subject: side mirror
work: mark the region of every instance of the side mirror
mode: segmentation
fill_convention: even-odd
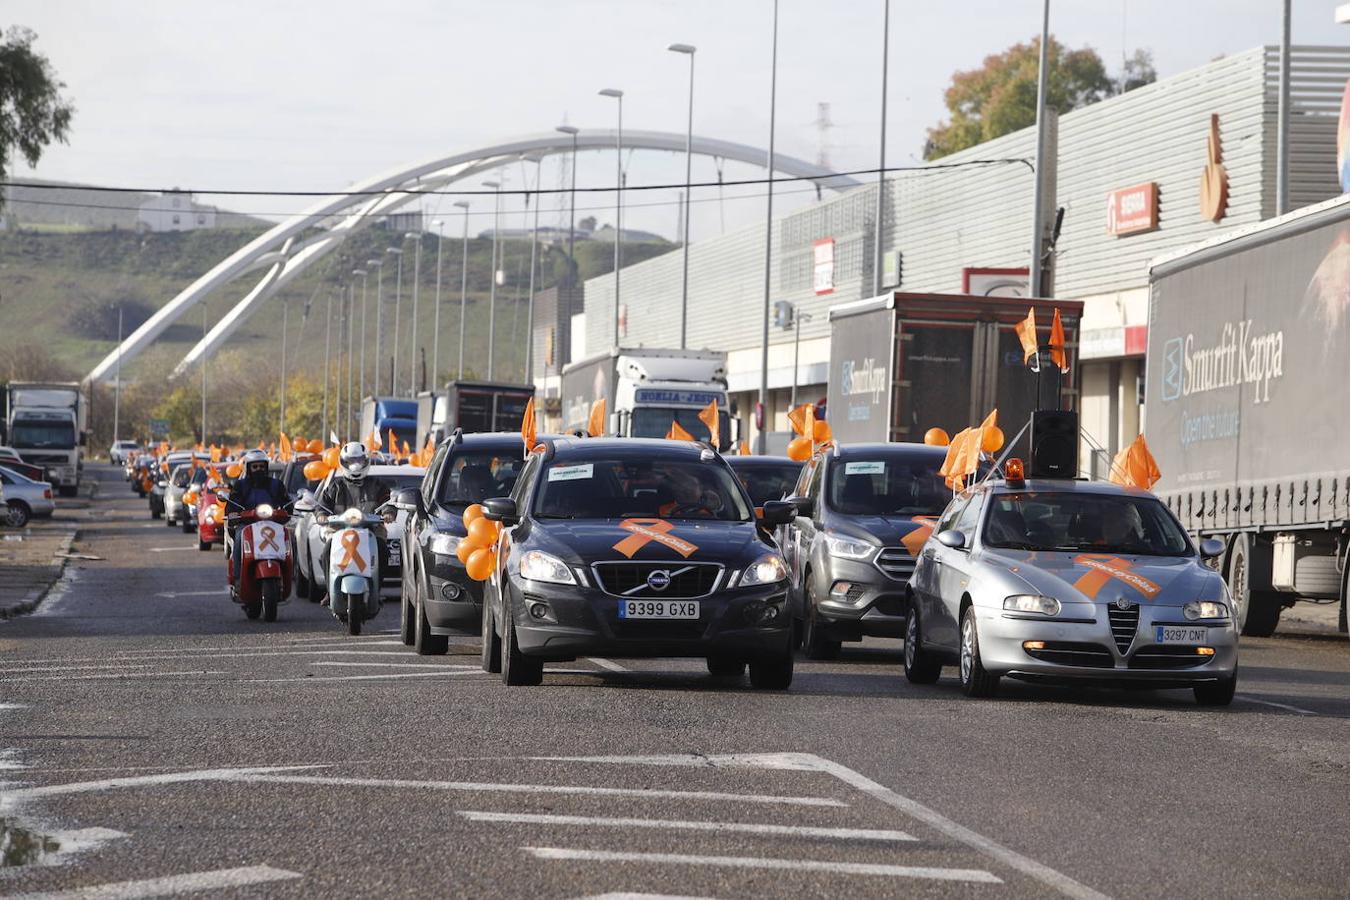
[[[501,523],[502,525],[511,526],[517,524],[520,519],[515,501],[510,498],[492,498],[482,502],[484,518]]]
[[[420,490],[412,488],[405,488],[393,492],[388,505],[400,510],[420,513],[422,509],[422,500]]]
[[[763,505],[762,510],[761,523],[766,526],[777,526],[789,524],[794,520],[797,514],[797,508],[791,501],[766,501]]]
[[[795,509],[795,515],[810,518],[814,512],[814,500],[806,496],[790,496],[785,502],[792,505]]]
[[[1204,559],[1214,559],[1220,556],[1224,553],[1226,548],[1223,541],[1213,538],[1208,538],[1201,541],[1199,547],[1200,556]]]
[[[944,546],[953,549],[961,550],[965,548],[966,542],[964,534],[958,530],[949,529],[938,534],[938,541]]]
[[[315,507],[315,498],[313,493],[307,489],[302,489],[298,492],[296,501],[293,507],[294,511],[301,513],[305,513],[313,511]],[[228,491],[220,491],[217,496],[228,496]]]

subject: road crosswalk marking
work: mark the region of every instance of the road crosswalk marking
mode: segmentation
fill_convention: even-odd
[[[656,863],[719,867],[805,871],[839,874],[860,875],[998,884],[1003,881],[987,870],[908,866],[886,864],[752,857],[689,855],[681,854],[603,851],[545,847],[523,847],[522,849],[540,859],[580,861]]]
[[[237,888],[304,877],[299,873],[263,865],[177,875],[143,880],[108,883],[63,891],[17,895],[10,900],[132,900],[136,898],[150,898],[205,891]]]
[[[915,837],[902,831],[892,830],[778,825],[753,823],[601,817],[568,815],[457,811],[457,815],[471,821],[484,822],[626,828],[638,828],[717,832],[849,840],[892,842],[916,841]]]

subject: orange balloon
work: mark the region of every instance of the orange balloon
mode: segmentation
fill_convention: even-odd
[[[196,503],[199,497],[198,493],[192,490],[185,492],[182,499],[185,504],[191,505]]]
[[[480,547],[488,547],[496,543],[499,532],[499,524],[481,517],[472,521],[468,528],[468,535],[472,543]]]
[[[480,581],[486,580],[490,575],[494,566],[494,555],[488,550],[484,548],[478,548],[472,552],[466,563],[466,572],[470,578]]]
[[[815,420],[813,427],[813,437],[816,443],[825,443],[832,440],[832,432],[828,423],[823,420]]]
[[[476,503],[467,507],[463,515],[463,521],[467,529],[473,521],[483,516],[483,508],[481,504]]]
[[[997,426],[993,426],[985,431],[981,447],[984,452],[991,454],[997,453],[1004,446],[1005,438],[1003,431]]]
[[[316,438],[308,440],[308,451],[317,454],[322,453],[324,446],[322,440]]]
[[[810,459],[812,454],[811,442],[808,438],[799,436],[790,441],[787,448],[787,454],[790,459],[797,462],[804,462]]]
[[[305,478],[310,481],[317,481],[322,479],[329,473],[329,467],[321,460],[316,459],[305,464],[303,471]]]
[[[456,555],[460,562],[467,564],[470,556],[475,552],[481,548],[466,539],[462,539],[456,550]]]
[[[924,436],[924,443],[933,446],[950,446],[950,435],[942,428],[935,427],[929,429]]]
[[[329,469],[336,469],[339,464],[339,449],[336,447],[325,449],[320,456]]]
[[[241,464],[237,463],[233,463],[226,467],[226,475],[232,479],[237,479],[242,475],[243,469]]]

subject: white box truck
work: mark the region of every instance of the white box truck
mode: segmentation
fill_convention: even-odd
[[[26,463],[43,467],[48,479],[62,496],[74,496],[77,492],[83,469],[83,449],[87,444],[87,401],[77,383],[32,382],[10,382],[6,388],[7,412],[6,432],[10,444]]]
[[[586,429],[593,401],[604,397],[609,420],[607,432],[618,436],[664,438],[675,420],[696,439],[707,439],[709,431],[697,416],[715,398],[719,407],[719,434],[722,450],[729,450],[738,436],[728,407],[725,353],[716,351],[639,348],[618,348],[566,365],[561,374],[561,412],[564,432]]]

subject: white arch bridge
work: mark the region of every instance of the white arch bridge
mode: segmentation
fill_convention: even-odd
[[[551,132],[430,160],[374,176],[344,192],[337,192],[278,224],[220,262],[169,301],[100,362],[86,377],[87,382],[103,381],[117,366],[133,359],[179,318],[214,292],[244,276],[263,270],[263,274],[243,298],[204,335],[173,370],[176,377],[216,351],[272,294],[339,247],[351,235],[426,194],[523,158],[534,160],[565,153],[577,150],[613,150],[618,136],[614,130],[594,130],[573,135]],[[812,178],[822,188],[840,192],[860,185],[856,180],[802,160],[775,153],[774,171],[785,175]],[[767,151],[747,145],[695,136],[690,147],[695,154],[763,166],[767,163]],[[623,149],[684,152],[686,135],[654,131],[624,131]],[[346,216],[339,222],[314,235],[335,216]]]

